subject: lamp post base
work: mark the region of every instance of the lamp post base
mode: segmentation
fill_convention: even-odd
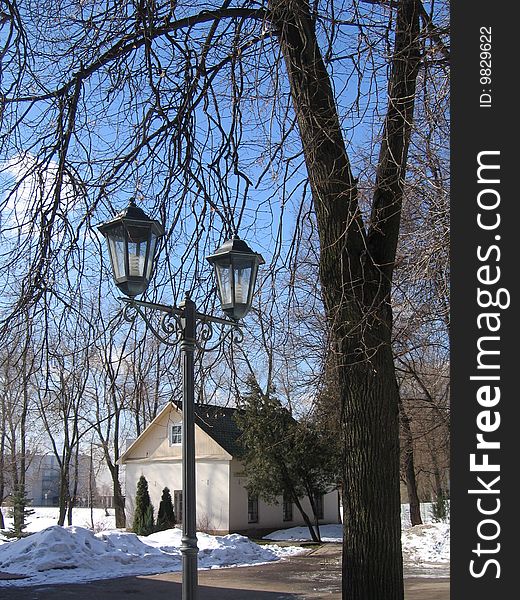
[[[198,600],[198,585],[197,558],[198,550],[196,536],[195,538],[182,536],[180,549],[182,556],[182,600]]]

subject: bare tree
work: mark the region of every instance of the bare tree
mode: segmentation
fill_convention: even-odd
[[[393,296],[395,317],[394,346],[402,399],[400,410],[404,444],[403,461],[403,472],[409,495],[412,524],[420,524],[418,480],[422,489],[421,495],[425,499],[424,475],[433,461],[443,464],[441,479],[445,479],[449,449],[449,344],[450,340],[449,303],[449,100],[448,81],[437,73],[425,59],[425,67],[419,79],[419,89],[413,141],[409,163],[409,174],[404,206]],[[434,461],[424,447],[435,440],[436,457]],[[447,486],[445,482],[433,495],[446,494]],[[432,86],[437,91],[433,94],[428,92]],[[418,455],[414,461],[414,451]]]
[[[1,458],[2,474],[0,478],[0,495],[1,499],[17,490],[25,499],[26,487],[26,475],[31,459],[30,424],[30,415],[34,408],[36,361],[32,346],[33,327],[26,314],[21,314],[16,321],[13,320],[9,337],[4,340],[4,348],[0,357],[0,373],[2,421],[1,446]]]
[[[135,338],[126,348],[126,357],[124,361],[129,371],[125,389],[129,410],[133,415],[135,426],[135,435],[139,436],[164,406],[167,402],[171,401],[174,394],[180,388],[179,374],[177,356],[172,348],[162,344],[152,335],[145,335],[137,339],[138,332],[134,330]],[[177,390],[172,385],[172,380],[177,382]]]
[[[445,31],[436,24],[447,20],[445,5],[436,2],[430,15],[419,0],[322,2],[283,0],[208,2],[195,8],[189,3],[147,2],[74,3],[66,7],[51,0],[7,3],[4,31],[0,152],[4,158],[5,192],[1,198],[4,235],[11,251],[3,256],[0,270],[10,290],[19,278],[19,286],[1,312],[5,329],[14,313],[49,301],[74,308],[79,285],[96,284],[107,298],[106,272],[94,269],[92,256],[99,251],[98,242],[88,231],[92,221],[105,219],[122,200],[132,194],[169,225],[153,294],[175,302],[186,288],[202,303],[211,284],[202,256],[226,236],[243,231],[262,245],[269,238],[273,281],[278,267],[288,260],[285,217],[290,207],[297,208],[293,243],[297,245],[302,215],[298,208],[311,195],[320,247],[319,270],[332,360],[334,364],[344,463],[342,469],[345,515],[344,556],[344,597],[401,599],[403,594],[400,542],[398,391],[393,362],[391,291],[419,74],[429,65],[446,63]],[[357,136],[371,137],[377,149],[374,184],[363,190],[355,174]]]
[[[49,344],[46,356],[46,362],[39,392],[38,406],[41,420],[47,432],[50,446],[59,466],[59,510],[58,525],[64,525],[67,517],[68,525],[72,525],[72,510],[76,502],[79,463],[80,443],[86,432],[84,419],[86,410],[85,393],[89,380],[88,342],[77,329],[70,335],[71,343]]]
[[[119,459],[124,438],[125,414],[129,413],[130,403],[126,400],[124,374],[120,377],[121,361],[121,355],[119,351],[124,352],[124,348],[117,349],[108,335],[104,335],[99,341],[97,348],[97,358],[93,373],[94,385],[89,391],[89,397],[93,405],[93,410],[90,420],[91,424],[97,435],[112,481],[112,490],[114,502],[116,527],[126,527],[126,520],[124,502],[124,494],[121,483]]]

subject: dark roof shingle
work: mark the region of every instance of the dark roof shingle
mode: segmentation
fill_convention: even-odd
[[[235,421],[234,416],[238,409],[207,404],[194,404],[194,419],[196,424],[211,437],[225,450],[233,456],[237,456],[240,451],[239,439],[242,434]],[[182,401],[173,401],[174,405],[182,410]]]

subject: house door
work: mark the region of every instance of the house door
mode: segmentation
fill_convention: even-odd
[[[182,490],[174,490],[174,507],[176,522],[178,524],[182,524],[183,512],[183,501]]]

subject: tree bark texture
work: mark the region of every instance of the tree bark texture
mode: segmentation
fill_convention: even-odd
[[[403,600],[403,588],[400,516],[398,391],[391,347],[392,315],[390,303],[391,281],[400,223],[400,214],[419,60],[418,40],[419,8],[416,0],[401,0],[398,4],[395,27],[395,48],[390,70],[388,109],[383,131],[370,224],[365,227],[358,203],[358,193],[346,150],[330,80],[321,55],[308,2],[304,0],[270,0],[271,17],[278,35],[287,70],[312,192],[320,242],[320,278],[338,381],[343,459],[344,540],[343,545],[343,598],[350,600]]]

